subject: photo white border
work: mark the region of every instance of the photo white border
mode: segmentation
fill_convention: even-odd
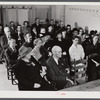
[[[73,98],[71,99],[80,98],[93,98],[91,99],[95,98],[98,99],[96,98],[100,98],[100,92],[94,91],[86,92],[88,91],[81,92],[83,91],[52,91],[54,92],[50,91],[44,91],[46,92],[40,91],[22,91],[24,92],[20,91],[0,91],[0,98]],[[100,5],[100,2],[24,2],[26,1],[22,2],[11,2],[13,1],[7,2],[1,2],[0,0],[0,5]]]

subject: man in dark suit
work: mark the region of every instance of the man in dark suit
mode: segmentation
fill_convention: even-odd
[[[9,47],[5,50],[5,54],[7,62],[8,62],[8,66],[11,66],[15,64],[17,60],[18,56],[18,51],[16,47],[16,40],[15,39],[11,39],[9,42]]]
[[[33,30],[35,28],[36,29],[36,33],[38,34],[35,34],[37,38],[38,37],[39,37],[41,27],[40,20],[41,19],[37,18],[36,17],[35,22],[36,23],[32,24],[31,29],[32,36],[34,34]]]
[[[67,62],[61,59],[62,55],[62,49],[58,46],[54,46],[52,49],[52,53],[53,55],[48,59],[46,63],[47,67],[47,77],[51,83],[55,84],[55,88],[57,88],[57,90],[72,86],[73,84],[73,82],[68,78],[69,74],[68,76],[69,72],[69,68],[67,64],[65,63]]]

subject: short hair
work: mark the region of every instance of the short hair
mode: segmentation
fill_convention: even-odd
[[[30,23],[28,21],[24,21],[23,24],[24,26],[26,22],[28,24]]]
[[[51,19],[50,22],[55,20],[53,19]]]
[[[54,47],[53,45],[51,52],[52,50],[52,54],[53,53],[59,49],[61,49],[61,47],[56,45]]]
[[[37,41],[42,41],[42,39],[40,38],[36,38],[33,42],[34,46],[35,45],[39,42]]]
[[[35,18],[35,21],[38,19],[40,18]]]
[[[78,31],[77,27],[76,29],[75,27],[73,30],[74,33],[74,31]]]
[[[22,25],[18,24],[17,27]]]
[[[93,37],[94,39],[95,36],[99,37],[99,35],[98,34],[94,34]]]
[[[33,35],[29,32],[27,32],[23,35],[26,36],[28,34]]]
[[[14,21],[10,21],[10,25],[12,23],[14,23]]]
[[[67,24],[67,27],[71,27],[71,25],[69,24]]]
[[[16,41],[16,39],[12,38],[11,38],[8,43],[10,46],[10,44],[12,41]]]
[[[78,36],[73,36],[72,40],[75,40],[76,38],[80,39],[80,37]]]

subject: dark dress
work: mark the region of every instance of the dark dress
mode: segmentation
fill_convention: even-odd
[[[99,63],[100,63],[100,44],[98,43],[95,45],[91,43],[88,43],[85,48],[86,56],[88,56],[89,60],[88,58],[88,65],[87,70],[88,80],[90,81],[95,80],[99,78],[100,78],[100,67],[98,66],[97,68],[96,65],[93,61],[94,60]]]
[[[42,26],[41,24],[37,25],[35,22],[33,25],[32,23],[31,29],[31,33],[34,34],[32,30],[33,30],[34,26],[35,27],[37,32],[37,36],[35,37],[39,37],[40,31],[40,30]]]
[[[18,81],[18,86],[19,90],[24,91],[22,90],[28,91],[37,90],[41,91],[39,90],[45,90],[43,91],[48,90],[52,90],[52,87],[47,83],[49,82],[47,82],[43,79],[42,79],[40,75],[40,71],[37,64],[33,66],[31,63],[28,63],[24,61],[21,59],[19,59],[17,63],[14,67],[14,72],[16,77]],[[41,84],[41,87],[37,89],[34,88],[34,83],[38,83]]]

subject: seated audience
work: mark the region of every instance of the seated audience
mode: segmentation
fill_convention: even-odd
[[[53,39],[52,43],[51,48],[55,45],[57,45],[61,47],[62,48],[62,52],[66,55],[67,48],[67,44],[65,39],[62,38],[62,30],[58,30],[56,33],[56,37],[57,38]]]
[[[14,39],[18,39],[15,41],[17,41],[17,45],[20,47],[21,47],[25,40],[24,39],[24,34],[22,33],[22,29],[21,25],[18,25],[17,28],[16,34],[16,38]]]
[[[52,49],[52,53],[53,55],[46,61],[47,69],[47,76],[48,80],[52,83],[50,84],[53,84],[56,89],[57,87],[57,91],[58,90],[69,87],[73,85],[73,83],[69,78],[69,70],[70,70],[68,65],[64,64],[67,62],[65,61],[62,59],[61,60],[62,55],[62,51],[61,47],[57,46],[54,46]]]
[[[27,49],[27,47],[23,47],[22,49],[21,47],[21,51],[19,55],[20,55],[20,59],[19,59],[14,67],[14,72],[16,77],[18,81],[18,88],[20,91],[24,91],[22,90],[27,91],[37,90],[40,91],[38,90],[46,91],[44,90],[50,91],[48,90],[53,90],[53,89],[49,83],[43,79],[41,75],[40,76],[39,64],[35,63],[31,58],[31,54],[32,48],[28,47]]]
[[[33,45],[33,41],[31,33],[26,33],[24,36],[25,41],[22,46],[30,47],[33,48],[34,46]]]
[[[79,44],[78,45],[79,41],[79,37],[78,36],[74,36],[73,39],[73,43],[71,47],[69,49],[70,60],[72,61],[77,60],[84,59],[85,55],[83,47]]]
[[[23,23],[22,32],[25,34],[29,32],[30,34],[31,30],[31,27],[30,29],[29,22],[28,21],[24,21]]]
[[[15,39],[11,39],[9,42],[9,47],[5,50],[5,54],[7,62],[9,67],[11,67],[17,62],[18,54],[17,46],[16,41]]]
[[[33,28],[35,28],[36,29],[37,37],[39,37],[41,27],[42,27],[40,23],[40,19],[39,18],[35,18],[35,23],[31,25],[31,33],[33,34],[34,33]]]
[[[16,28],[14,21],[10,21],[10,26],[9,26],[11,33],[12,38],[15,34]]]
[[[77,27],[76,29],[75,27],[72,31],[73,36],[75,36],[79,35]]]
[[[39,37],[42,37],[46,35],[47,34],[46,31],[45,27],[41,27]]]

